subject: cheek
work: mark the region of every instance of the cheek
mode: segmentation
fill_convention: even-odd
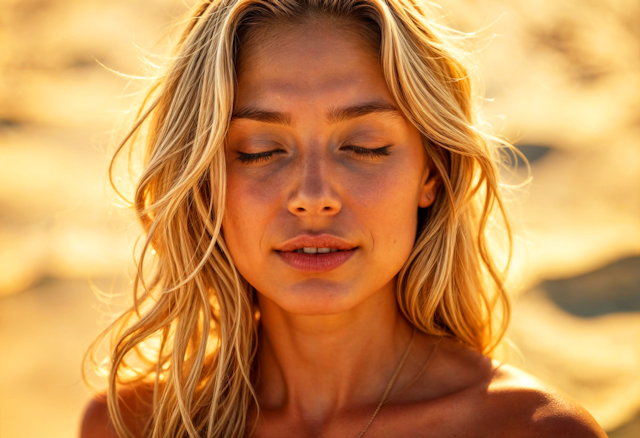
[[[227,187],[225,213],[223,220],[223,228],[225,239],[235,263],[246,278],[246,272],[243,272],[243,267],[254,269],[260,265],[263,239],[266,230],[274,215],[274,206],[279,205],[278,196],[279,191],[271,181],[255,181],[243,175],[227,172]]]
[[[388,265],[390,269],[400,269],[408,257],[415,242],[417,222],[417,200],[420,177],[418,173],[413,171],[412,167],[399,163],[393,169],[367,181],[362,181],[354,186],[352,206],[357,212],[363,227],[370,233],[375,257]]]
[[[229,213],[229,217],[236,219],[240,219],[239,215],[245,218],[245,223],[252,223],[256,220],[259,221],[262,216],[269,208],[273,208],[273,204],[278,195],[278,189],[271,181],[255,180],[241,175],[237,175],[230,173],[227,178],[227,185],[226,208]]]

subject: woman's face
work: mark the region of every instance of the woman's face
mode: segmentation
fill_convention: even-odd
[[[265,30],[258,41],[245,48],[238,73],[237,101],[226,144],[228,185],[223,231],[226,242],[239,271],[258,292],[260,301],[269,300],[288,312],[309,315],[336,314],[353,308],[377,293],[394,293],[394,279],[410,254],[416,235],[418,207],[428,207],[434,199],[436,177],[431,175],[419,132],[399,111],[388,89],[375,52],[353,33],[327,21],[319,21],[284,32]],[[320,249],[320,253],[299,253],[291,250],[301,246]]]

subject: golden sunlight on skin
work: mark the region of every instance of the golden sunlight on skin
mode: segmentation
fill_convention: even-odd
[[[418,130],[398,113],[385,111],[339,121],[328,120],[327,115],[333,110],[372,103],[395,105],[374,56],[358,48],[351,37],[317,28],[283,37],[277,43],[261,46],[240,74],[236,112],[251,108],[288,114],[290,124],[273,123],[237,117],[231,124],[228,139],[228,192],[224,231],[226,240],[240,272],[262,295],[288,311],[297,314],[334,314],[348,310],[383,288],[385,294],[394,294],[392,280],[408,257],[416,236],[418,206],[430,206],[435,179],[431,177],[425,186],[425,155]],[[317,274],[301,273],[284,262],[274,249],[301,233],[336,235],[358,248],[351,259],[335,270]],[[259,153],[278,150],[264,162],[245,164],[238,160],[239,153]],[[370,157],[359,155],[348,147],[376,149],[390,144],[388,156]]]
[[[346,406],[364,406],[362,419],[357,415],[354,426],[361,429],[371,414],[370,403],[377,403],[398,361],[388,358],[401,356],[412,330],[400,314],[395,299],[394,278],[408,257],[416,236],[418,206],[427,207],[434,201],[437,178],[429,174],[419,132],[397,112],[389,110],[394,104],[375,56],[362,49],[356,40],[338,29],[305,26],[305,33],[292,33],[257,48],[239,73],[236,115],[258,110],[286,114],[275,123],[236,117],[230,127],[227,146],[227,202],[223,228],[226,242],[240,272],[257,289],[263,329],[260,356],[262,384],[258,388],[262,415],[269,410],[278,418],[283,411],[320,425]],[[302,233],[334,235],[357,247],[350,260],[335,269],[318,273],[301,272],[286,264],[274,250]],[[338,121],[327,116],[344,108],[383,103],[388,109]],[[239,162],[240,153],[258,153],[279,150],[266,160],[250,164]],[[352,146],[373,149],[389,146],[389,155],[374,157],[358,155]]]

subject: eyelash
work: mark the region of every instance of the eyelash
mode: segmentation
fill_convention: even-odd
[[[341,149],[353,150],[357,154],[368,159],[374,159],[383,156],[387,156],[391,154],[389,150],[392,145],[387,145],[382,147],[374,149],[370,149],[356,146],[345,146]],[[239,152],[240,156],[236,158],[241,162],[245,164],[255,163],[268,160],[277,152],[284,152],[281,150],[276,150],[272,151],[268,151],[259,153],[251,154]]]

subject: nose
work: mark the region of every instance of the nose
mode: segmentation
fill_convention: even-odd
[[[287,205],[289,212],[297,216],[303,217],[322,216],[331,216],[335,215],[340,211],[342,203],[338,195],[335,191],[334,183],[330,169],[330,164],[318,154],[308,154],[302,161],[300,169],[295,178],[296,182],[294,189],[288,201]]]

